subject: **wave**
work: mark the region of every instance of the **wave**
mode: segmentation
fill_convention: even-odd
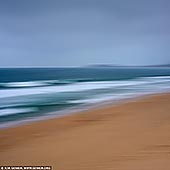
[[[70,92],[75,92],[91,90],[95,90],[113,88],[117,88],[132,87],[142,85],[148,85],[157,84],[162,85],[160,84],[170,83],[170,76],[164,76],[160,77],[142,77],[130,80],[110,81],[92,81],[76,82],[63,85],[54,85],[54,83],[57,80],[53,81],[52,80],[53,86],[37,87],[36,88],[35,84],[38,85],[38,83],[29,82],[27,85],[29,85],[29,88],[6,89],[1,89],[0,92],[0,98],[6,98],[20,96],[36,95],[45,94],[59,93]],[[43,83],[49,83],[52,81],[43,81]],[[16,85],[24,85],[24,88],[26,84],[22,83]],[[34,85],[32,88],[31,85]],[[13,84],[14,87],[15,84]]]
[[[144,80],[144,79],[148,81],[148,80],[152,80],[152,81],[156,80],[160,80],[164,79],[166,80],[170,79],[170,76],[156,76],[154,77],[142,77],[131,79],[130,80],[130,81],[122,80],[103,80],[87,79],[73,79],[57,80],[44,80],[32,81],[16,82],[12,82],[0,83],[0,88],[20,88],[37,87],[49,86],[58,85],[65,85],[75,83],[81,83],[89,82],[94,83],[98,82],[101,83],[105,82],[106,83],[111,83],[109,82],[114,81],[116,85],[118,81],[123,83],[130,82],[132,81],[131,80]],[[131,86],[131,83],[130,84]]]
[[[0,117],[3,116],[7,116],[12,115],[25,113],[36,112],[38,111],[38,108],[32,107],[33,108],[30,107],[28,108],[12,108],[0,109]]]
[[[21,98],[21,101],[17,104],[11,104],[0,106],[0,118],[5,116],[9,116],[18,114],[27,113],[32,113],[36,112],[35,117],[37,113],[41,113],[40,114],[46,110],[49,110],[50,107],[51,108],[55,108],[50,110],[53,110],[58,111],[62,109],[70,106],[74,106],[75,104],[68,101],[64,101],[62,102],[58,101],[52,102],[47,100],[45,103],[43,100],[42,102],[40,98],[37,104],[37,102],[34,103],[33,101],[28,102],[26,98],[24,102]],[[32,116],[34,115],[32,114],[31,114]]]
[[[72,79],[56,80],[42,80],[32,81],[16,82],[10,82],[0,83],[0,89],[4,88],[8,89],[13,88],[22,88],[37,87],[49,86],[60,85],[64,85],[80,82],[94,81],[94,79],[92,79],[88,78],[90,79],[83,78],[85,79],[80,78],[82,79]]]
[[[121,100],[119,99],[125,98],[123,99],[134,96],[137,94],[135,93],[129,93],[129,92],[125,94],[116,94],[112,95],[114,94],[104,95],[96,95],[95,97],[91,98],[77,100],[69,101],[69,103],[78,104],[82,104],[80,103],[84,104],[84,103],[88,104],[99,103],[111,100],[112,101]]]
[[[21,115],[22,113],[43,112],[49,109],[49,110],[53,109],[57,111],[66,108],[79,105],[80,104],[90,104],[108,101],[115,101],[131,97],[138,95],[148,94],[166,91],[170,91],[170,76],[161,76],[157,77],[141,77],[134,79],[129,80],[103,81],[93,81],[85,80],[81,82],[77,82],[65,84],[64,85],[60,84],[53,84],[58,81],[52,80],[53,85],[49,86],[38,87],[33,84],[29,82],[27,88],[24,83],[24,88],[20,88],[2,89],[0,91],[0,117],[8,116],[17,114]],[[43,81],[43,83],[50,83],[51,81]],[[22,85],[22,83],[18,85]],[[33,87],[30,86],[33,85]]]
[[[49,86],[56,85],[60,85],[74,83],[74,81],[70,80],[44,80],[40,81],[34,81],[18,82],[14,82],[0,83],[0,88],[20,88],[35,87]]]

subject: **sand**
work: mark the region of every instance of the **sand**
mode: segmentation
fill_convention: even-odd
[[[52,165],[55,170],[170,170],[170,94],[163,94],[161,95],[156,95],[134,100],[115,106],[106,106],[102,108],[84,112],[68,116],[61,118],[32,123],[27,125],[23,125],[18,127],[0,130],[0,165]]]

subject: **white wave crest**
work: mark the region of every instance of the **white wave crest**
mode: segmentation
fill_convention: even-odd
[[[23,113],[34,112],[38,111],[38,109],[34,107],[29,107],[31,108],[14,108],[0,109],[0,116],[4,116],[18,114]]]
[[[156,83],[162,84],[166,83],[170,84],[170,80],[169,78],[170,76],[163,76],[163,78],[161,77],[158,78],[148,77],[129,80],[111,81],[104,81],[86,82],[82,82],[71,84],[63,85],[39,87],[26,88],[16,89],[6,89],[0,90],[0,98],[12,97],[28,95],[47,94],[57,93],[66,92],[73,92],[91,90],[105,89],[112,88],[127,87],[132,86],[132,87],[141,85],[158,84]]]

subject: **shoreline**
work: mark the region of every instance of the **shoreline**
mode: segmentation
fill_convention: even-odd
[[[168,170],[170,167],[169,159],[170,147],[170,137],[169,133],[170,127],[170,117],[169,113],[170,107],[170,93],[166,93],[162,94],[156,94],[130,100],[114,105],[108,105],[103,107],[77,113],[58,118],[41,121],[5,129],[0,129],[0,161],[1,165],[49,165],[53,166],[53,169],[73,170],[106,170],[110,169],[129,170],[143,169],[150,170],[152,169],[157,170],[161,169]]]
[[[1,123],[0,128],[0,130],[12,128],[18,127],[34,123],[37,123],[43,121],[47,121],[52,119],[56,119],[72,115],[81,113],[100,109],[111,106],[115,106],[124,104],[130,102],[134,100],[139,100],[144,98],[149,97],[160,95],[164,95],[165,94],[170,93],[169,91],[159,91],[161,92],[153,93],[149,93],[137,95],[128,96],[128,97],[116,100],[115,99],[111,100],[107,100],[103,102],[94,103],[90,104],[84,104],[70,108],[65,109],[60,111],[56,111],[50,112],[45,115],[42,116],[32,117],[28,119],[12,121],[12,122],[5,123]]]

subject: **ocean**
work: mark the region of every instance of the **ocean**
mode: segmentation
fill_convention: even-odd
[[[82,68],[79,67],[75,68],[0,68],[0,128],[17,125],[17,124],[54,117],[61,116],[78,110],[82,110],[95,105],[98,105],[109,102],[117,102],[122,100],[149,94],[166,92],[170,92],[170,68],[152,67],[90,67]]]

